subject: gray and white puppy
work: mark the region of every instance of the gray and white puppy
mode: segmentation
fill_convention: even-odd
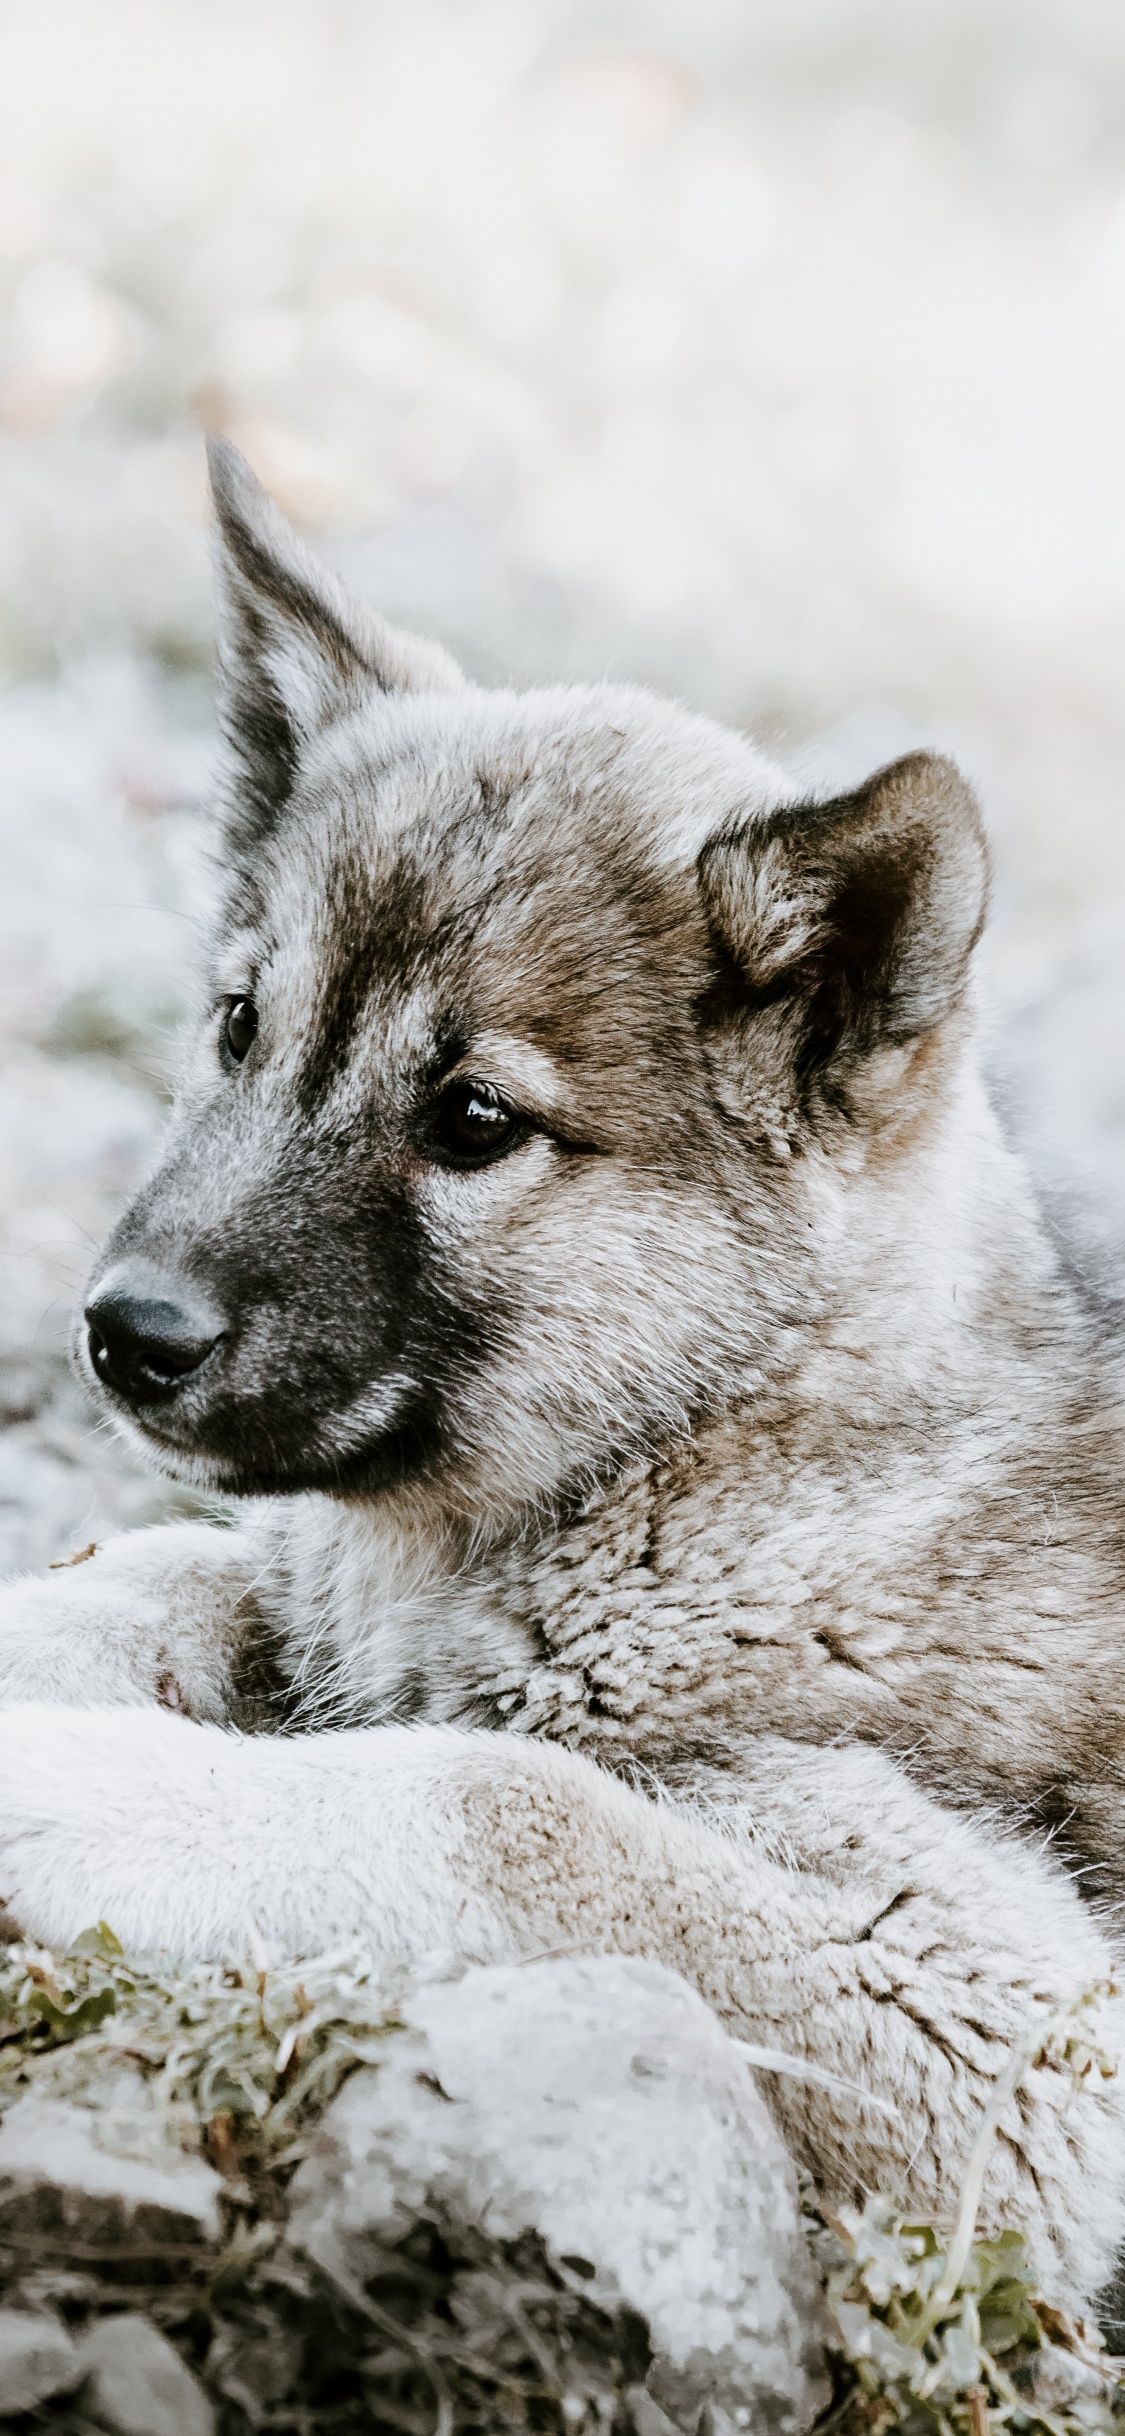
[[[29,1934],[58,1943],[103,1916],[129,1945],[207,1954],[300,1952],[356,1936],[378,1955],[508,1957],[576,1942],[659,1956],[693,1978],[729,2025],[893,2101],[893,2119],[817,2083],[769,2082],[787,2138],[833,2195],[892,2180],[914,2207],[946,2211],[1006,2054],[1111,1971],[1107,1932],[1042,1838],[1123,1890],[1121,1410],[1085,1316],[998,1131],[974,1061],[969,965],[986,909],[987,858],[972,794],[950,764],[917,754],[837,803],[797,803],[745,739],[632,689],[479,690],[437,649],[385,628],[310,559],[232,449],[216,444],[226,864],[210,987],[161,1161],[114,1232],[91,1280],[77,1357],[111,1413],[162,1469],[247,1503],[236,1527],[142,1531],[0,1601],[0,1895]],[[1047,2056],[1005,2114],[985,2207],[1029,2227],[1050,2289],[1081,2297],[1105,2274],[1125,2216],[1125,2108],[1113,2082],[1072,2103],[1071,2072]]]

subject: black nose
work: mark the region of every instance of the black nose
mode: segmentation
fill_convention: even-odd
[[[193,1373],[199,1369],[225,1332],[222,1319],[185,1280],[166,1276],[145,1264],[125,1264],[109,1273],[85,1308],[90,1360],[99,1380],[135,1405],[168,1398]]]

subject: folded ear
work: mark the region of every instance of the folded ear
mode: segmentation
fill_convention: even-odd
[[[219,715],[231,763],[227,810],[233,845],[248,849],[268,830],[291,792],[302,747],[334,720],[376,690],[452,691],[465,683],[460,670],[441,648],[395,629],[347,593],[343,585],[306,550],[233,444],[211,436],[207,452],[216,517],[219,596]]]
[[[806,1106],[816,1087],[839,1097],[861,1062],[878,1049],[904,1045],[937,1027],[961,1000],[971,955],[984,924],[988,886],[988,854],[974,794],[950,760],[918,752],[881,770],[855,793],[829,802],[786,807],[715,836],[701,851],[699,880],[721,974],[707,1006],[710,1020],[738,1038],[753,1067],[753,1036],[773,1043],[773,1066],[782,1055],[792,1076],[792,1104]]]

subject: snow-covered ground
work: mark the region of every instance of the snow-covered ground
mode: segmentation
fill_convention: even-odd
[[[1090,1234],[1125,1279],[1125,823],[1125,12],[1112,0],[470,0],[5,0],[0,10],[0,1029],[3,1039],[0,1205],[0,1563],[37,1562],[168,1504],[85,1412],[65,1366],[66,1321],[91,1248],[150,1154],[206,895],[209,597],[200,427],[229,430],[296,518],[385,609],[442,636],[482,676],[630,673],[753,727],[804,777],[845,780],[917,741],[952,745],[979,781],[995,840],[998,887],[988,980],[995,1058],[1039,1166],[1078,1181]]]

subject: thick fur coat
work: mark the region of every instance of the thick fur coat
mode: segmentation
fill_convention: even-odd
[[[210,982],[164,1153],[97,1263],[76,1356],[118,1423],[167,1471],[241,1502],[236,1525],[142,1531],[0,1601],[0,1895],[26,1933],[59,1942],[104,1916],[129,1944],[188,1953],[301,1952],[355,1936],[390,1958],[509,1957],[578,1943],[656,1955],[691,1977],[735,2032],[814,2062],[888,2104],[777,2076],[768,2088],[788,2141],[832,2195],[890,2183],[915,2207],[948,2212],[989,2092],[1011,2051],[1112,1973],[1103,1905],[1125,1892],[1119,1390],[990,1107],[975,1065],[971,957],[986,912],[987,858],[973,797],[951,764],[915,755],[836,803],[799,804],[745,739],[631,689],[478,690],[435,648],[386,629],[311,561],[233,451],[217,445],[225,866]],[[985,2208],[1028,2227],[1052,2290],[1086,2296],[1106,2274],[1125,2218],[1125,2105],[1113,2081],[1082,2093],[1049,2055],[1031,2068],[995,2142]]]

